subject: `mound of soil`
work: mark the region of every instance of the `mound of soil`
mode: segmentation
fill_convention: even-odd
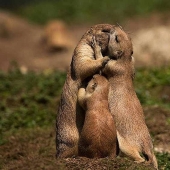
[[[55,170],[53,169],[62,170],[77,170],[84,169],[91,170],[96,169],[94,170],[113,169],[120,169],[125,170],[123,169],[136,170],[152,170],[153,168],[144,164],[139,164],[135,163],[131,160],[125,157],[118,157],[115,159],[104,158],[100,159],[92,159],[80,157],[64,159],[55,159],[55,134],[52,128],[47,129],[39,129],[20,131],[15,135],[9,137],[7,143],[0,146],[0,163],[2,169],[9,170],[28,170],[32,169],[37,170],[42,169]]]
[[[80,157],[64,159],[60,159],[56,160],[55,155],[55,128],[51,126],[51,128],[22,130],[18,130],[18,132],[14,135],[8,134],[7,140],[5,144],[0,146],[0,168],[7,170],[28,170],[32,169],[36,170],[41,169],[45,169],[52,170],[57,168],[57,170],[68,169],[72,169],[76,170],[83,169],[95,169],[99,170],[108,169],[118,169],[122,170],[126,169],[131,170],[149,170],[153,168],[144,164],[137,164],[133,162],[133,161],[126,157],[118,157],[115,159],[104,158],[102,159],[91,159]],[[170,147],[170,138],[169,140],[170,133],[169,128],[170,130],[170,123],[167,121],[170,120],[170,112],[163,109],[159,107],[146,107],[144,110],[146,118],[146,122],[149,129],[153,137],[155,146],[155,151],[160,152],[167,152]]]
[[[78,157],[80,158],[72,158],[60,160],[61,163],[65,164],[65,169],[71,169],[78,170],[82,169],[93,170],[106,170],[110,169],[113,170],[120,169],[125,170],[123,169],[132,170],[153,170],[153,168],[149,166],[147,166],[143,164],[137,164],[130,160],[126,158],[121,158],[119,157],[115,159],[104,158],[100,159],[94,159],[82,158]]]

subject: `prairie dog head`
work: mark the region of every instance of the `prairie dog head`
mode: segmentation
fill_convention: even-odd
[[[78,101],[81,107],[85,109],[86,109],[87,105],[87,101],[93,102],[93,101],[97,100],[101,100],[106,99],[107,101],[109,89],[109,83],[107,79],[103,76],[96,74],[98,75],[94,75],[92,79],[89,82],[86,88],[80,88],[78,94]]]
[[[109,83],[107,79],[105,77],[98,74],[94,75],[93,77],[88,84],[86,88],[86,95],[87,97],[91,97],[97,94],[97,96],[102,95],[103,98],[107,93],[109,85]]]
[[[114,25],[106,24],[96,24],[98,25],[94,25],[93,28],[92,26],[90,30],[88,30],[87,34],[90,35],[89,41],[91,44],[92,38],[94,35],[97,42],[98,42],[101,48],[101,51],[104,56],[107,53],[109,40],[109,36],[110,36],[109,34],[112,29],[114,29],[115,26]]]
[[[115,26],[115,28],[110,31],[110,37],[108,45],[108,54],[110,57],[111,58],[116,60],[121,58],[129,60],[132,60],[133,49],[131,40],[129,36],[123,31],[121,27],[117,26]]]
[[[130,59],[131,61],[131,57],[133,53],[133,49],[131,40],[129,36],[123,30],[120,26],[113,25],[107,24],[99,24],[94,26],[89,30],[89,32],[90,34],[94,36],[95,36],[96,41],[98,42],[101,48],[101,53],[102,51],[103,56],[108,56],[112,59],[116,60],[122,57],[122,56],[126,59]]]

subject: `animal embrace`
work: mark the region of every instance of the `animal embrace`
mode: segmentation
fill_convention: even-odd
[[[148,164],[152,164],[158,170],[157,160],[153,152],[153,144],[147,127],[145,123],[142,107],[138,99],[133,86],[133,81],[135,72],[134,65],[134,61],[132,56],[133,50],[131,39],[123,30],[120,26],[118,26],[107,24],[100,24],[92,27],[85,33],[75,49],[72,60],[62,92],[56,123],[56,140],[57,158],[64,158],[76,156],[85,156],[91,158],[109,157],[114,158],[118,155],[119,150],[128,156],[134,159],[134,161],[138,163],[145,162]]]

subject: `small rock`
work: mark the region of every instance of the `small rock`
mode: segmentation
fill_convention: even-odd
[[[61,51],[69,49],[71,46],[72,42],[69,31],[68,32],[67,27],[66,25],[63,21],[53,20],[46,24],[44,31],[43,39],[48,50],[51,51]]]
[[[152,67],[159,66],[163,66],[170,65],[170,55],[169,51],[170,43],[170,30],[169,32],[170,26],[156,26],[158,27],[154,27],[141,30],[137,32],[133,38],[134,52],[134,56],[136,63],[137,66],[149,66],[147,67],[154,66]]]

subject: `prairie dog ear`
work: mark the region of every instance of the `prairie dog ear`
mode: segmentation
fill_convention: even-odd
[[[117,26],[122,30],[123,30],[122,26],[118,23],[116,23]]]
[[[94,92],[97,86],[97,83],[95,81],[94,83],[90,85],[90,89],[89,87],[87,92],[92,93]]]
[[[86,88],[86,92],[87,96],[91,95],[95,90],[97,86],[97,82],[93,79],[88,83],[88,86]]]

